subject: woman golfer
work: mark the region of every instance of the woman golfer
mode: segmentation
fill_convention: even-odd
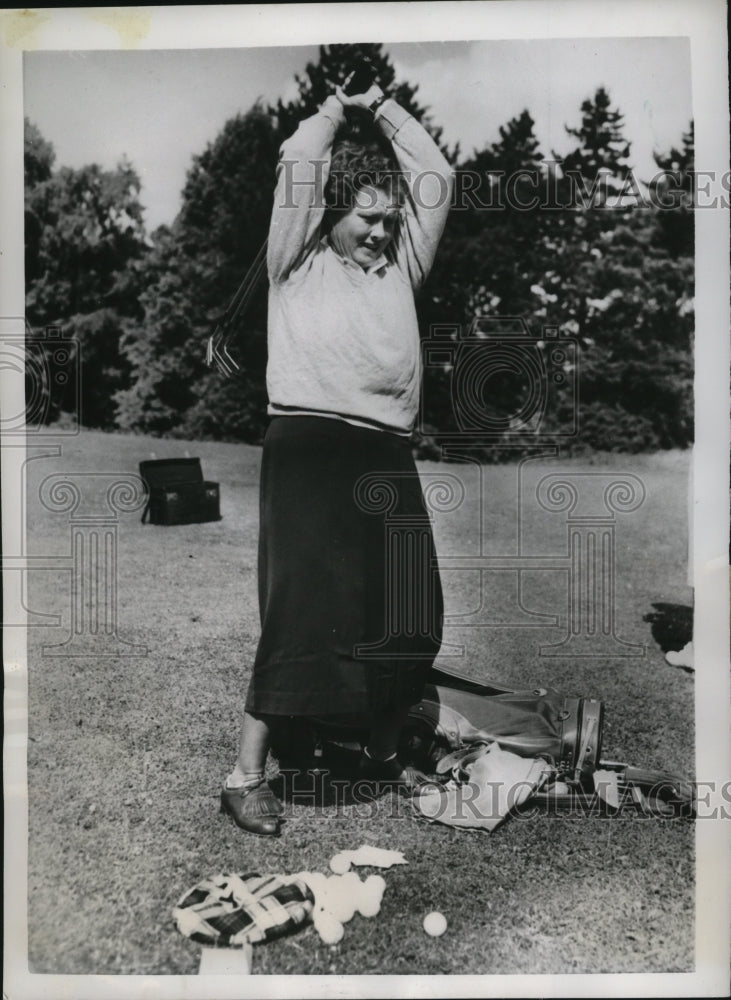
[[[412,786],[419,778],[395,757],[409,707],[421,699],[426,673],[440,649],[442,622],[442,597],[430,525],[409,443],[417,412],[420,386],[420,343],[413,295],[430,270],[450,205],[452,170],[427,132],[375,84],[362,94],[347,96],[339,87],[281,148],[268,248],[269,299],[267,384],[271,421],[264,440],[260,495],[259,586],[261,633],[245,707],[238,761],[222,789],[221,806],[242,829],[261,835],[277,835],[283,807],[263,778],[273,725],[289,717],[357,714],[367,722],[369,736],[355,776]],[[350,108],[371,113],[385,141],[368,147],[347,142],[332,146]],[[403,538],[386,532],[386,516],[390,525],[404,524]]]

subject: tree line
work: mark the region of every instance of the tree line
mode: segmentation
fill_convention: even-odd
[[[205,365],[205,344],[267,236],[275,167],[280,143],[316,108],[359,60],[370,59],[381,87],[426,126],[458,173],[458,202],[451,211],[434,268],[416,303],[423,339],[445,330],[452,361],[424,365],[423,416],[415,441],[422,455],[437,454],[434,437],[462,426],[455,400],[455,358],[466,337],[495,337],[522,319],[534,340],[525,350],[543,352],[542,375],[550,391],[540,415],[540,430],[566,434],[573,447],[631,452],[686,446],[692,441],[693,237],[693,126],[681,137],[678,147],[654,156],[661,176],[646,180],[646,190],[657,198],[639,199],[621,113],[603,87],[581,104],[579,125],[565,127],[576,146],[564,158],[541,150],[528,109],[499,128],[499,140],[468,156],[443,144],[441,129],[417,98],[417,87],[397,79],[391,59],[380,44],[326,46],[297,80],[297,97],[268,107],[261,102],[226,122],[218,137],[191,162],[175,221],[146,233],[138,175],[125,159],[115,169],[55,167],[54,150],[31,122],[26,121],[25,159],[26,312],[33,330],[60,325],[77,345],[81,362],[81,421],[85,426],[157,435],[260,442],[266,425],[266,280],[261,283],[240,320],[231,348],[241,370],[230,379]],[[513,354],[497,354],[482,372],[477,368],[469,389],[495,418],[496,438],[488,453],[494,458],[526,436],[526,372]],[[42,419],[61,421],[73,402],[56,390],[49,395]],[[549,360],[544,331],[557,331],[567,344],[560,366]],[[364,120],[353,127],[365,139],[373,126]]]

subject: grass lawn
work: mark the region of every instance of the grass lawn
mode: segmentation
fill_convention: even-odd
[[[143,526],[135,512],[118,518],[119,636],[147,648],[146,657],[43,656],[42,645],[63,642],[70,627],[69,574],[52,570],[30,574],[30,609],[61,615],[61,627],[29,629],[29,947],[31,972],[78,974],[184,974],[197,972],[198,950],[174,928],[170,910],[182,892],[204,877],[222,871],[295,872],[307,868],[324,871],[333,853],[365,843],[403,851],[410,864],[385,872],[387,887],[379,919],[354,918],[339,946],[325,947],[311,925],[289,938],[254,949],[255,972],[265,974],[461,974],[692,971],[694,950],[694,827],[688,820],[580,818],[542,815],[508,821],[491,836],[422,823],[386,795],[374,805],[290,805],[280,840],[247,837],[217,811],[220,782],[234,760],[240,713],[257,640],[256,562],[259,449],[241,445],[187,442],[87,432],[64,442],[62,455],[29,462],[27,522],[30,554],[63,555],[69,552],[69,515],[48,510],[38,502],[39,483],[52,472],[136,472],[140,459],[200,455],[206,479],[221,482],[222,521],[176,527]],[[466,494],[458,510],[435,517],[435,533],[440,557],[484,552],[546,554],[565,551],[566,515],[546,512],[535,503],[536,482],[550,472],[630,473],[642,480],[647,498],[636,512],[616,515],[616,635],[625,642],[646,645],[643,656],[576,658],[540,655],[538,647],[561,640],[561,626],[511,627],[516,575],[508,571],[486,573],[485,605],[473,621],[482,627],[448,627],[446,641],[465,645],[464,657],[444,661],[476,676],[522,686],[544,685],[606,701],[604,757],[693,776],[693,677],[664,663],[654,604],[689,608],[693,595],[686,583],[686,455],[675,452],[651,456],[611,456],[567,461],[533,460],[523,466],[485,468],[481,503],[475,467],[421,463],[422,472],[458,475]],[[566,616],[566,574],[553,570],[524,573],[520,598],[528,612]],[[443,575],[448,614],[480,609],[479,573],[451,570]],[[423,915],[436,908],[448,916],[449,931],[436,942],[421,930]],[[524,625],[546,621],[525,614]]]

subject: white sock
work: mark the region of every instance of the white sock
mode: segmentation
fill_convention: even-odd
[[[243,771],[238,764],[227,778],[225,784],[227,788],[231,788],[251,787],[259,783],[264,778],[264,771],[253,772],[247,771]]]

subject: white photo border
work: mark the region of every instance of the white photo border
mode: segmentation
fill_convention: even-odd
[[[490,0],[466,3],[367,3],[4,10],[0,15],[2,53],[0,60],[3,189],[0,234],[0,296],[2,319],[24,316],[22,51],[211,48],[321,44],[362,41],[400,42],[488,39],[682,36],[690,38],[697,166],[721,175],[729,162],[726,8],[722,0]],[[488,996],[519,997],[642,996],[723,996],[728,986],[731,915],[731,824],[720,821],[697,822],[696,971],[690,974],[424,977],[256,977],[247,983],[235,976],[101,976],[33,975],[27,972],[27,800],[25,755],[27,746],[27,667],[24,629],[5,629],[5,749],[6,994],[13,1000],[74,996],[75,1000],[144,996],[153,998],[306,997]],[[695,620],[697,776],[720,785],[731,776],[729,740],[728,394],[729,374],[729,209],[696,211],[695,486]],[[24,448],[2,447],[4,549],[19,552],[18,490]],[[22,573],[5,576],[5,611],[10,621],[23,620]],[[23,380],[3,371],[2,398],[6,413],[22,412]],[[724,198],[719,179],[711,182],[711,192]]]

